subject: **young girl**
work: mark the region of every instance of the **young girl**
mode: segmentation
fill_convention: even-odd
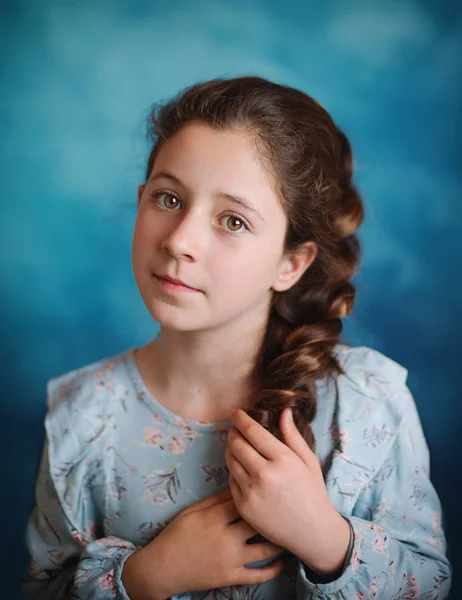
[[[50,380],[45,446],[36,489],[36,504],[27,530],[32,564],[21,588],[28,599],[240,599],[259,600],[446,598],[452,576],[442,527],[440,502],[429,478],[429,456],[415,404],[406,384],[407,370],[374,350],[340,345],[341,318],[351,313],[355,291],[350,281],[357,268],[359,247],[355,231],[364,217],[361,200],[352,182],[352,157],[349,142],[320,105],[304,93],[254,77],[211,81],[193,86],[151,114],[153,142],[144,183],[139,188],[132,257],[136,284],[151,316],[160,326],[159,336],[148,344]]]

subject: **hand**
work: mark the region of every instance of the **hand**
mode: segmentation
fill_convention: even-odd
[[[229,430],[226,454],[226,463],[230,473],[229,480],[230,488],[237,509],[244,519],[268,540],[287,549],[302,560],[308,566],[321,574],[335,573],[345,558],[349,541],[349,526],[332,504],[327,493],[319,461],[307,444],[294,423],[290,409],[286,409],[281,413],[280,428],[285,444],[280,441],[242,410],[238,409],[232,415],[233,427]]]
[[[153,573],[153,579],[143,582],[144,594],[131,594],[126,586],[128,596],[141,600],[166,599],[178,593],[205,590],[236,585],[247,585],[263,583],[278,576],[282,572],[285,563],[284,558],[280,558],[264,568],[248,568],[243,565],[274,557],[285,550],[270,542],[246,544],[246,540],[254,537],[257,533],[254,528],[243,520],[236,508],[229,488],[221,492],[188,507],[173,519],[165,529],[149,544],[127,560],[126,565],[134,570],[125,575],[123,581],[135,581],[137,576],[142,573],[145,580],[148,573]],[[137,560],[137,564],[131,567],[129,565],[130,559]],[[133,558],[138,554],[138,559]]]

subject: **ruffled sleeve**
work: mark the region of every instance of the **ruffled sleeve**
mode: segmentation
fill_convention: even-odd
[[[99,599],[112,599],[129,600],[122,583],[121,576],[124,562],[138,548],[130,542],[113,537],[104,537],[101,525],[104,508],[97,499],[104,497],[97,492],[105,487],[105,475],[101,460],[102,442],[107,436],[111,418],[106,410],[103,396],[94,394],[94,379],[91,373],[80,370],[50,381],[48,385],[48,412],[45,422],[46,438],[35,490],[36,503],[29,521],[26,536],[31,558],[29,571],[21,586],[22,593],[30,600]]]
[[[446,555],[446,543],[443,529],[441,503],[429,477],[429,452],[414,400],[406,384],[406,370],[378,352],[365,348],[348,349],[342,346],[339,354],[345,373],[338,379],[338,446],[326,482],[329,496],[339,512],[350,520],[354,530],[354,543],[350,563],[338,579],[325,584],[315,583],[309,579],[309,573],[300,561],[297,582],[297,596],[298,600],[346,598],[356,600],[371,598],[407,599],[418,598],[441,600],[448,596],[451,583],[451,567]]]

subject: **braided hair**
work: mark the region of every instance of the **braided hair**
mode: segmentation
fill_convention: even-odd
[[[351,313],[356,290],[350,281],[358,267],[360,248],[355,232],[363,220],[363,203],[352,181],[353,165],[351,146],[346,136],[339,130],[326,110],[316,101],[301,91],[256,77],[217,79],[193,85],[165,104],[155,105],[150,113],[149,134],[152,145],[146,171],[147,180],[163,142],[171,137],[182,127],[192,122],[205,123],[218,130],[245,128],[253,133],[262,162],[277,183],[278,193],[288,221],[284,246],[286,251],[291,251],[309,241],[316,243],[317,252],[314,262],[289,290],[273,293],[267,327],[251,374],[250,407],[246,412],[282,442],[279,426],[280,413],[288,406],[292,407],[295,423],[308,444],[314,451],[316,442],[310,425],[317,412],[316,379],[339,375],[342,371],[334,351],[342,331],[342,318]]]

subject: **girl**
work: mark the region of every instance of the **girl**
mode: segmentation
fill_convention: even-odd
[[[440,502],[429,478],[429,456],[415,404],[406,385],[406,369],[373,350],[340,345],[341,318],[351,313],[355,291],[350,281],[357,268],[359,247],[355,231],[364,217],[361,200],[352,182],[352,157],[349,142],[322,107],[305,93],[255,77],[215,80],[193,86],[166,105],[152,110],[153,143],[143,184],[138,188],[138,213],[134,232],[132,259],[136,284],[152,318],[160,325],[160,336],[146,345],[71,372],[49,381],[45,447],[36,488],[36,504],[27,530],[32,563],[22,591],[29,599],[214,599],[237,598],[259,600],[446,598],[450,587],[451,568],[446,556]]]

